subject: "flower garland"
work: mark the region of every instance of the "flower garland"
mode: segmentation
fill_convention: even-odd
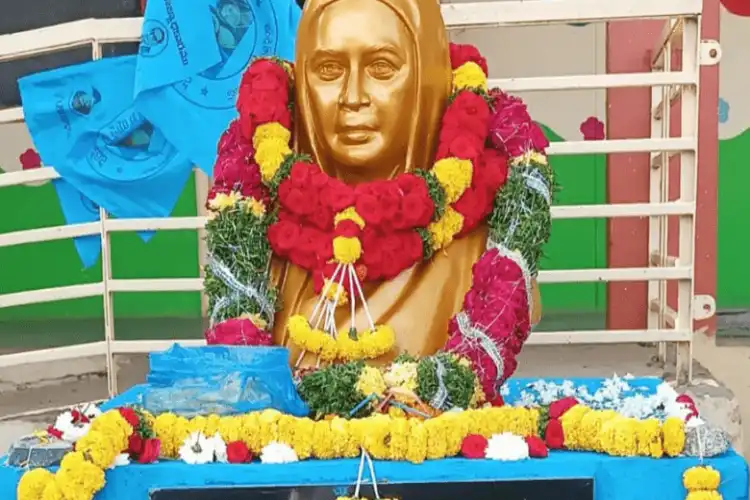
[[[543,152],[548,143],[538,126],[531,120],[522,101],[487,87],[487,62],[475,48],[468,45],[450,45],[454,87],[442,120],[435,163],[428,169],[401,174],[394,179],[349,186],[323,172],[311,159],[291,151],[294,96],[291,65],[273,58],[254,61],[243,76],[237,104],[240,118],[231,124],[220,143],[214,185],[207,202],[214,215],[208,227],[211,262],[207,269],[206,289],[210,298],[212,327],[207,333],[208,342],[250,345],[266,343],[276,309],[275,292],[268,281],[271,253],[311,272],[320,298],[310,317],[293,316],[287,324],[290,338],[302,351],[315,353],[320,361],[373,359],[392,350],[396,333],[387,325],[375,325],[367,306],[360,282],[390,279],[487,221],[491,229],[488,249],[473,268],[473,286],[465,298],[463,310],[450,321],[447,350],[468,359],[479,376],[487,399],[497,399],[497,386],[515,370],[515,358],[529,333],[530,280],[535,274],[542,247],[549,235],[549,207],[556,184]],[[361,302],[367,321],[366,328],[336,331],[335,308],[350,306],[353,320],[356,302]]]
[[[105,470],[127,463],[127,455],[141,463],[150,463],[159,458],[180,459],[189,464],[218,462],[235,464],[250,463],[256,456],[265,464],[287,463],[310,459],[352,458],[364,453],[378,460],[409,461],[413,463],[456,456],[505,461],[547,457],[549,450],[561,449],[591,451],[615,456],[674,457],[685,453],[686,427],[699,425],[692,400],[683,395],[678,398],[689,412],[679,417],[669,417],[664,420],[627,418],[611,410],[594,410],[569,397],[555,401],[544,407],[486,407],[425,415],[409,412],[372,413],[366,418],[349,419],[327,413],[322,420],[294,417],[271,410],[231,416],[207,415],[188,419],[168,412],[155,416],[136,408],[120,408],[108,411],[93,419],[87,433],[78,440],[75,450],[65,455],[56,473],[40,468],[24,472],[17,489],[17,500],[90,500],[105,486]],[[420,390],[419,367],[409,366],[416,361],[404,358],[385,371],[363,365],[354,382],[361,394],[393,388]],[[682,483],[688,492],[686,500],[720,500],[720,473],[709,466],[702,465],[685,470]],[[462,360],[452,357],[457,366],[465,366]]]

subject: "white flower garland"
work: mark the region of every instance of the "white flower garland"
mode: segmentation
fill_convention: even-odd
[[[528,445],[524,438],[508,432],[496,434],[489,439],[485,452],[485,458],[493,460],[506,461],[515,461],[524,460],[529,458],[529,450]]]

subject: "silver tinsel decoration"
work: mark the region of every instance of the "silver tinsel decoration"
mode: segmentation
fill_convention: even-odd
[[[707,423],[694,427],[690,427],[686,428],[686,438],[684,452],[685,455],[694,457],[705,458],[716,456],[725,453],[730,447],[730,442],[728,434],[720,428]]]

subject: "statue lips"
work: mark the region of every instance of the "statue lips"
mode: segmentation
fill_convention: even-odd
[[[343,144],[350,145],[360,145],[368,143],[373,138],[373,132],[377,129],[369,125],[358,124],[356,125],[345,125],[337,128],[337,134]]]

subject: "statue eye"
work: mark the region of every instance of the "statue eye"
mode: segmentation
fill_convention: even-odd
[[[326,62],[321,64],[317,68],[317,73],[319,77],[323,80],[330,81],[335,80],[343,75],[345,71],[342,66],[334,62]]]
[[[385,60],[381,59],[374,62],[368,66],[368,72],[373,78],[385,80],[392,78],[397,71],[397,68],[392,64]]]

